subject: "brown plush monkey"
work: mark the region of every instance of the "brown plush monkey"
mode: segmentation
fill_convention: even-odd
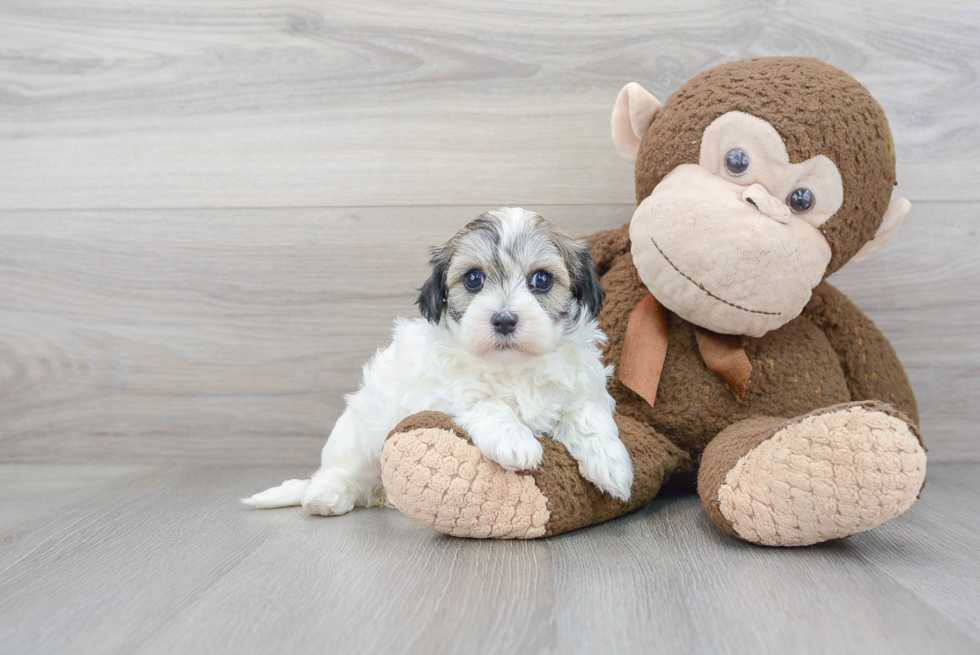
[[[894,233],[910,207],[906,199],[889,200],[895,181],[893,146],[885,115],[868,91],[845,73],[811,58],[763,58],[728,63],[694,77],[662,104],[633,82],[620,91],[612,116],[613,139],[619,152],[636,164],[637,209],[629,226],[593,235],[591,248],[608,295],[599,322],[609,338],[604,358],[618,369],[610,389],[617,402],[619,432],[633,459],[635,479],[630,500],[624,503],[603,494],[579,475],[576,464],[556,441],[544,440],[545,458],[537,471],[508,473],[482,455],[447,415],[428,412],[409,417],[391,433],[383,451],[383,480],[390,499],[402,512],[435,529],[458,536],[524,538],[553,535],[619,516],[651,501],[665,484],[696,489],[713,522],[728,534],[753,543],[782,546],[811,544],[868,530],[899,515],[914,502],[924,483],[926,463],[913,394],[892,347],[868,318],[823,279],[848,262],[868,256]]]

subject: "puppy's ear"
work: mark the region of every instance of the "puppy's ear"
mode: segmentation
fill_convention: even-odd
[[[597,318],[602,309],[605,297],[605,291],[600,281],[596,267],[586,243],[581,241],[570,241],[565,248],[565,257],[571,279],[571,290],[575,299],[583,306],[591,319]]]
[[[451,246],[447,244],[441,247],[433,249],[430,261],[430,276],[419,290],[419,296],[416,302],[423,317],[433,324],[438,324],[446,308],[447,296],[447,282],[446,278],[451,257]]]

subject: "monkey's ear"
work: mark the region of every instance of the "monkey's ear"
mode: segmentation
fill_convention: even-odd
[[[904,198],[896,198],[889,205],[885,213],[883,220],[874,237],[869,241],[851,258],[850,262],[859,262],[864,260],[882,247],[895,233],[903,222],[911,207],[911,202]]]
[[[650,126],[656,112],[663,106],[654,96],[637,83],[631,82],[623,87],[617,97],[611,116],[612,139],[617,150],[627,161],[635,164],[643,135]]]

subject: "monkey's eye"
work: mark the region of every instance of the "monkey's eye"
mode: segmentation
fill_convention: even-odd
[[[794,213],[804,213],[812,209],[815,203],[815,196],[808,188],[798,188],[790,192],[786,202]]]
[[[529,285],[531,289],[542,292],[548,291],[552,285],[552,278],[550,274],[544,271],[536,271],[531,277],[529,281]]]
[[[732,176],[739,177],[745,174],[749,166],[749,157],[741,148],[732,148],[725,156],[725,164],[728,171]]]
[[[482,271],[474,269],[465,274],[463,278],[464,287],[469,291],[474,293],[481,290],[485,281],[485,275]]]

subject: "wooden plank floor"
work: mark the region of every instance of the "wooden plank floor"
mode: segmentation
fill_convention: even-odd
[[[295,467],[0,464],[0,649],[5,653],[329,653],[671,653],[980,653],[980,464],[934,465],[923,498],[904,516],[880,528],[845,540],[805,549],[767,549],[736,542],[713,527],[695,497],[666,497],[621,520],[548,540],[509,542],[454,539],[429,531],[391,509],[359,510],[339,518],[309,517],[298,508],[258,512],[237,504],[236,498],[305,470]]]

